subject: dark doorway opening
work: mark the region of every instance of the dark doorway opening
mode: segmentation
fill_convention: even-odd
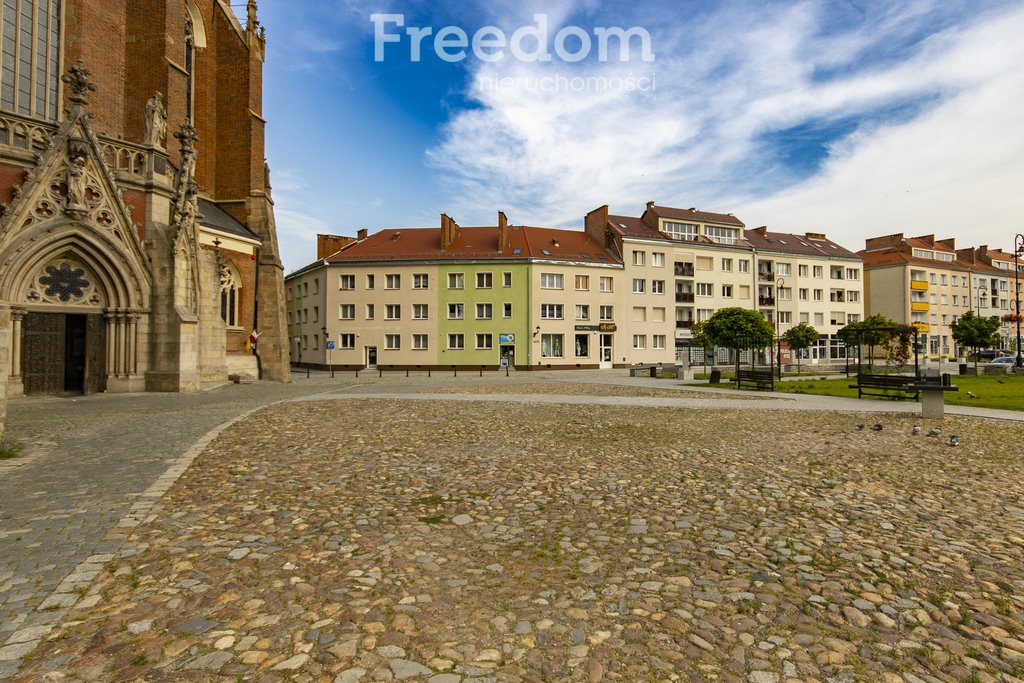
[[[63,388],[65,392],[80,392],[84,390],[85,386],[86,352],[86,315],[67,315],[65,319],[64,368],[64,384]]]

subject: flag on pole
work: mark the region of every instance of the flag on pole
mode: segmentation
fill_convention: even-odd
[[[263,333],[258,333],[254,328],[246,342],[246,349],[249,350],[256,348],[258,338]]]

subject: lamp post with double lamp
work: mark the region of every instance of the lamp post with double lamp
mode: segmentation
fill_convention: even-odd
[[[1014,246],[1014,257],[1015,289],[1014,296],[1016,312],[1016,358],[1015,367],[1019,369],[1024,367],[1024,358],[1022,358],[1021,337],[1020,276],[1020,268],[1019,261],[1020,257],[1024,256],[1024,234],[1017,233],[1015,237]]]
[[[779,311],[781,298],[780,293],[785,281],[781,277],[776,281],[775,298],[775,311],[774,315],[775,321],[775,331],[777,350],[776,363],[777,367],[778,379],[782,380],[782,367],[781,358],[782,360],[781,346],[780,325],[779,321],[780,313]]]

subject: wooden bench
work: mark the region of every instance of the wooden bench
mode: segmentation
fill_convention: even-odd
[[[740,369],[735,378],[737,389],[746,386],[751,386],[757,389],[763,389],[774,390],[774,373],[770,370]]]
[[[916,382],[916,378],[910,376],[894,374],[874,374],[864,373],[857,375],[857,384],[849,385],[849,388],[856,388],[858,392],[858,399],[865,395],[899,399],[910,398],[917,399],[920,393],[918,389],[911,386]]]

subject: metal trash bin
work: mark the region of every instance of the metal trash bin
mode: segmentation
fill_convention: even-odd
[[[713,369],[710,374],[710,384],[719,384],[721,381],[721,370]]]

